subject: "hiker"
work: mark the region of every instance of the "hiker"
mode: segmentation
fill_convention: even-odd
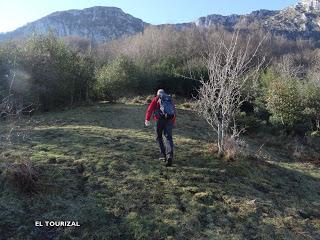
[[[176,112],[174,104],[170,95],[166,94],[162,88],[157,91],[157,96],[154,97],[148,108],[146,113],[145,124],[147,127],[150,126],[150,119],[153,113],[154,115],[154,119],[156,122],[155,128],[156,132],[156,139],[159,145],[160,151],[160,155],[159,160],[166,162],[166,166],[172,166],[173,154],[173,146],[172,129],[175,124],[176,120]],[[166,138],[166,146],[164,145],[163,138],[163,133]]]

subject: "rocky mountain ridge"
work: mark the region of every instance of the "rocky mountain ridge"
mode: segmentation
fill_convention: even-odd
[[[258,10],[246,15],[233,15],[227,16],[215,15],[211,15],[200,18],[194,23],[199,27],[221,26],[227,29],[234,30],[238,29],[245,30],[250,30],[261,29],[276,34],[285,36],[292,39],[303,38],[320,38],[320,0],[301,0],[296,5],[290,6],[280,11]]]
[[[113,7],[93,7],[81,10],[72,10],[57,12],[51,14],[8,33],[0,34],[0,40],[5,40],[21,38],[29,36],[34,32],[42,34],[51,30],[60,37],[69,36],[78,36],[90,39],[95,42],[105,42],[128,35],[132,35],[143,31],[149,24],[141,20],[123,12],[121,9]],[[197,27],[206,28],[216,26],[232,31],[237,29],[253,31],[257,29],[262,29],[269,32],[286,36],[291,39],[304,38],[320,39],[320,0],[300,0],[296,5],[290,6],[280,11],[260,10],[244,15],[235,15],[224,16],[215,14],[202,17],[191,23],[167,24],[180,29],[191,27]]]
[[[41,34],[51,31],[61,37],[68,36],[78,36],[90,39],[96,42],[106,42],[120,37],[126,35],[131,35],[143,31],[148,24],[143,22],[142,20],[123,12],[120,8],[110,7],[101,7],[96,7],[88,8],[81,10],[72,10],[57,12],[51,14],[36,21],[27,24],[11,32],[0,35],[0,40],[14,39],[26,37],[34,33]]]

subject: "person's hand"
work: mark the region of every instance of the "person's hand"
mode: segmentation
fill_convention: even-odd
[[[148,127],[150,126],[150,121],[146,120],[145,121],[145,126]]]
[[[173,128],[176,128],[177,124],[175,118],[174,120],[173,118],[172,123]]]

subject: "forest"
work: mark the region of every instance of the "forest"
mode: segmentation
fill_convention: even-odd
[[[52,33],[46,36],[36,35],[26,40],[2,43],[0,49],[0,97],[3,102],[1,110],[2,118],[18,109],[23,109],[31,105],[42,111],[47,111],[66,106],[73,106],[81,103],[105,100],[110,101],[116,101],[124,97],[131,98],[153,94],[157,89],[162,88],[173,94],[191,101],[197,100],[201,80],[208,79],[209,71],[205,61],[206,57],[217,42],[231,42],[234,34],[221,29],[187,29],[178,31],[169,26],[165,27],[149,27],[142,33],[131,37],[127,37],[104,44],[94,45],[89,40],[78,37],[66,37],[60,40]],[[249,86],[240,90],[249,94],[248,98],[241,107],[239,120],[246,121],[249,128],[251,124],[266,125],[300,134],[310,133],[316,134],[319,129],[320,84],[319,75],[320,52],[310,41],[302,40],[290,41],[282,37],[267,35],[262,32],[258,32],[250,34],[240,33],[236,44],[238,49],[248,45],[247,50],[249,55],[257,50],[251,63],[253,68],[258,63],[259,59],[264,59],[263,65],[259,69],[259,78],[255,87]],[[4,100],[10,95],[13,102],[17,105],[14,109],[6,110]]]

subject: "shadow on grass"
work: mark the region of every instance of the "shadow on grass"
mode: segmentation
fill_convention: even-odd
[[[287,237],[298,237],[301,232],[316,238],[320,236],[316,226],[320,213],[317,207],[320,199],[320,179],[292,169],[287,169],[279,166],[254,159],[244,159],[233,163],[221,161],[205,154],[198,141],[187,141],[181,144],[176,150],[176,156],[173,168],[165,168],[149,155],[157,149],[155,143],[147,142],[153,139],[148,132],[138,135],[139,131],[124,128],[123,131],[106,123],[103,128],[91,129],[86,127],[82,128],[66,128],[40,129],[35,132],[41,140],[37,143],[56,146],[49,151],[61,151],[69,157],[65,164],[75,161],[84,165],[84,173],[88,178],[89,192],[98,199],[106,201],[105,206],[110,211],[129,227],[132,234],[137,238],[172,236],[179,238],[202,237],[224,237],[219,232],[228,236],[240,237],[244,239],[257,238],[266,239],[266,236]],[[75,148],[81,152],[80,156],[73,154]]]
[[[308,235],[315,239],[319,238],[319,178],[291,169],[253,159],[245,159],[230,163],[222,161],[208,155],[205,145],[207,137],[204,124],[188,111],[179,111],[178,120],[178,127],[175,131],[176,142],[174,168],[166,168],[157,159],[157,146],[154,139],[153,129],[147,129],[143,127],[146,106],[137,106],[101,104],[91,107],[81,107],[67,112],[51,113],[35,117],[41,124],[33,132],[31,142],[14,150],[29,154],[32,160],[44,168],[43,174],[47,182],[52,181],[56,186],[54,192],[46,191],[29,199],[24,196],[15,196],[1,193],[2,203],[16,201],[13,215],[19,216],[22,228],[13,234],[14,238],[30,233],[40,236],[29,223],[23,223],[23,216],[30,216],[27,222],[31,222],[36,218],[76,218],[83,219],[84,229],[70,235],[66,232],[53,232],[57,234],[75,237],[87,236],[94,239],[105,239],[109,236],[126,239],[164,239],[168,237],[179,239],[296,239]],[[1,218],[10,223],[10,208],[0,207],[6,210]]]
[[[78,167],[75,163],[67,165],[57,164],[46,164],[37,162],[36,165],[40,173],[37,183],[37,191],[31,194],[28,194],[19,190],[0,173],[1,190],[0,197],[0,239],[85,239],[131,239],[132,235],[125,224],[121,222],[122,220],[115,216],[103,207],[103,202],[99,199],[89,194],[88,179]],[[45,221],[78,221],[81,227],[45,227]],[[44,227],[35,227],[35,221],[41,221]]]
[[[47,123],[58,126],[69,125],[83,125],[88,126],[88,125],[112,129],[132,129],[132,130],[148,132],[154,135],[154,131],[153,127],[146,128],[144,125],[145,117],[147,106],[103,103],[94,106],[86,107],[80,107],[69,111],[54,113],[49,113],[41,116],[37,116],[36,120],[43,120]],[[174,135],[179,135],[183,137],[199,140],[209,139],[208,132],[203,130],[208,128],[205,122],[198,118],[195,114],[190,111],[182,110],[178,110],[177,123],[177,128],[174,129]]]

